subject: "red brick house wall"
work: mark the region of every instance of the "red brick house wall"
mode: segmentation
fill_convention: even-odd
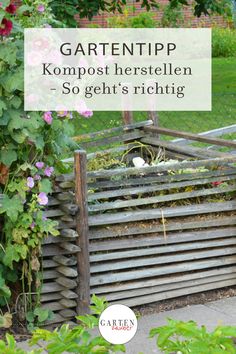
[[[222,16],[213,16],[211,17],[207,16],[203,16],[200,18],[193,16],[193,11],[190,5],[183,8],[184,20],[184,27],[206,27],[219,26],[224,27],[228,25]],[[87,19],[80,19],[79,16],[76,16],[80,27],[86,27],[91,23],[100,25],[102,27],[107,27],[107,23],[106,19],[114,15],[112,14],[102,13],[94,17],[92,21],[90,21]],[[146,10],[142,9],[140,3],[136,3],[136,0],[127,0],[128,5],[135,7],[135,11],[129,15],[133,16],[139,13]],[[163,12],[161,10],[153,9],[154,17],[156,20],[160,20],[162,16]],[[159,0],[159,3],[162,5],[168,4],[170,0]],[[18,5],[22,2],[20,0],[13,1]]]
[[[203,16],[198,18],[193,15],[193,10],[191,6],[186,6],[183,8],[184,22],[184,27],[207,27],[218,26],[223,27],[227,26],[227,23],[222,16],[213,16],[211,17],[207,16]],[[90,21],[87,19],[77,19],[81,27],[86,27],[91,23],[100,25],[102,27],[107,27],[107,23],[106,19],[113,16],[112,14],[102,13],[99,15],[94,17],[92,21]],[[132,16],[134,16],[141,12],[146,11],[141,7],[140,3],[136,3],[135,0],[128,0],[127,2],[129,6],[135,7],[135,11],[129,14]],[[162,18],[163,12],[160,7],[160,9],[153,9],[152,12],[156,20],[160,20]],[[170,0],[159,0],[161,7],[168,4]]]

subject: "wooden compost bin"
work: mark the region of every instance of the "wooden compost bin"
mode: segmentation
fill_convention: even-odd
[[[88,311],[91,294],[105,296],[109,303],[121,303],[130,306],[135,306],[218,288],[236,285],[236,202],[234,196],[236,188],[236,170],[234,166],[236,159],[232,154],[190,146],[183,147],[175,143],[159,140],[158,134],[172,135],[221,146],[236,147],[234,142],[171,131],[150,126],[151,122],[147,122],[83,136],[83,147],[101,146],[119,141],[126,143],[110,150],[127,150],[137,140],[156,149],[164,148],[166,156],[180,160],[170,165],[160,165],[138,168],[133,167],[87,172],[86,161],[97,154],[78,150],[75,154],[75,174],[59,176],[48,214],[60,221],[61,237],[53,239],[53,244],[45,245],[44,263],[46,276],[43,290],[45,306],[54,306],[57,310],[58,322],[72,318],[76,311],[82,313]],[[69,303],[70,310],[65,309]]]

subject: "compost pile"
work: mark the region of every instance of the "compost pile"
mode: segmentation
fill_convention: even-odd
[[[142,198],[151,198],[149,205],[152,208],[156,208],[173,207],[187,205],[206,203],[222,202],[232,200],[235,195],[235,191],[225,192],[225,188],[232,186],[233,181],[222,181],[219,176],[219,180],[215,179],[211,182],[203,184],[189,183],[183,187],[167,188],[163,184],[163,188],[156,191],[152,191],[144,193],[121,193],[117,196],[101,199],[97,200],[91,196],[90,206],[92,204],[91,211],[102,203],[107,203],[135,200]],[[202,173],[209,173],[212,169],[203,167],[193,168],[187,168],[176,171],[171,171],[171,165],[181,162],[168,156],[163,149],[154,150],[151,146],[145,145],[137,142],[137,145],[125,152],[98,152],[93,158],[88,161],[88,171],[92,171],[124,169],[132,167],[138,169],[144,167],[143,180],[145,179],[145,167],[152,166],[160,166],[167,167],[165,171],[157,175],[162,176],[168,175],[173,176],[179,174],[187,176]],[[125,184],[123,186],[119,175],[114,175],[109,179],[114,182],[114,187],[109,188],[113,190],[128,188]],[[133,210],[141,210],[147,206],[141,203],[137,205],[130,203],[130,206],[123,203],[125,211]],[[88,192],[90,196],[99,191],[106,190],[105,179],[104,180],[104,188],[99,187],[99,190],[90,186]],[[171,200],[164,196],[183,194],[183,197]],[[207,190],[204,196],[197,196],[198,190]],[[158,173],[148,174],[148,177],[155,177]],[[189,196],[184,198],[184,193]],[[143,186],[141,181],[139,186]],[[209,189],[213,190],[208,193]],[[217,171],[217,167],[213,168]],[[103,212],[107,212],[104,208]],[[182,162],[187,161],[182,159]]]

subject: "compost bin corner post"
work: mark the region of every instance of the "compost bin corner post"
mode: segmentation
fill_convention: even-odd
[[[88,214],[87,191],[87,162],[86,151],[82,150],[75,151],[74,161],[75,159],[75,193],[76,203],[79,208],[79,212],[76,218],[77,218],[76,223],[79,236],[77,241],[79,246],[81,250],[77,255],[77,263],[79,278],[78,285],[77,312],[79,315],[89,313],[90,297],[90,267],[89,256],[88,221]]]

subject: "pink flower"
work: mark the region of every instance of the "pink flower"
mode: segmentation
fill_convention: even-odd
[[[44,172],[45,176],[50,177],[51,177],[52,173],[53,175],[54,169],[53,167],[46,167],[45,171]]]
[[[39,4],[37,8],[38,12],[43,13],[45,10],[45,8],[43,4]]]
[[[33,188],[34,186],[34,179],[32,177],[28,177],[27,180],[27,185],[29,188]]]
[[[42,169],[44,166],[44,162],[38,161],[40,162],[36,162],[35,166],[39,169]]]
[[[41,205],[47,205],[48,203],[48,198],[46,194],[47,193],[42,192],[40,194],[39,192],[38,199],[38,203]]]
[[[51,125],[53,120],[52,113],[53,112],[48,111],[44,113],[43,118],[44,120],[47,124]]]
[[[81,115],[87,118],[91,117],[93,114],[92,110],[88,109],[85,102],[81,100],[78,105],[77,108],[77,112]]]
[[[83,111],[79,111],[78,113],[82,115],[83,117],[88,118],[92,117],[93,113],[93,111],[91,110],[87,110]]]

